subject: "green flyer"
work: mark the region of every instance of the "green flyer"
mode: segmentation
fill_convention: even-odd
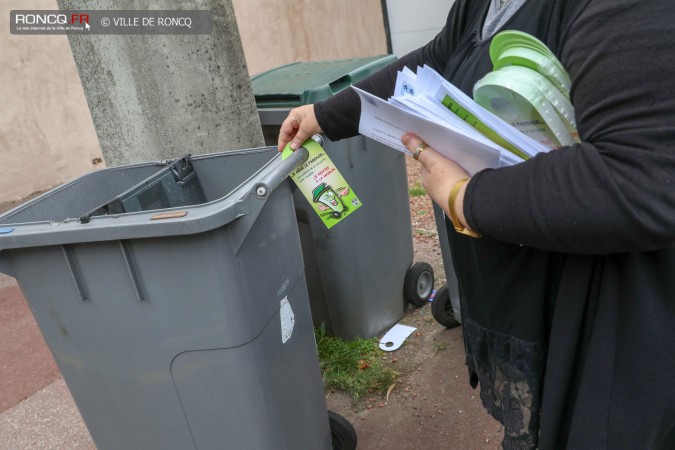
[[[312,139],[308,139],[303,145],[309,152],[308,160],[299,166],[296,170],[291,173],[291,177],[327,228],[331,228],[361,207],[362,203],[339,172],[322,147]],[[288,144],[282,153],[283,160],[293,152]]]

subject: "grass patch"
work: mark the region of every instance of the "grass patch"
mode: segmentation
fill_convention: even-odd
[[[447,350],[447,347],[445,343],[440,341],[437,341],[433,344],[436,351],[436,352],[443,351]]]
[[[414,197],[419,196],[423,196],[427,193],[423,186],[422,186],[420,182],[417,182],[414,186],[409,189],[409,194]]]
[[[421,229],[415,229],[414,232],[417,236],[432,237],[437,237],[438,235],[437,231],[432,231]]]
[[[339,338],[326,335],[324,325],[319,328],[315,329],[315,334],[321,369],[326,389],[337,389],[349,393],[356,402],[370,392],[385,393],[395,380],[398,374],[390,368],[382,361],[377,339],[359,339],[352,341],[345,341]]]

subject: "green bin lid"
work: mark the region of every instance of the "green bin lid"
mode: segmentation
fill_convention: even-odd
[[[258,108],[294,107],[321,101],[363,79],[396,60],[396,55],[380,55],[374,57],[292,63],[274,68],[268,71],[253,76],[251,80],[252,88]]]

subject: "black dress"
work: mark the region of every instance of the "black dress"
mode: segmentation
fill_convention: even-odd
[[[461,291],[463,328],[471,384],[480,384],[482,404],[505,426],[504,449],[675,449],[675,143],[675,3],[671,0],[528,0],[502,29],[516,29],[535,35],[547,44],[567,68],[573,82],[571,93],[582,143],[538,156],[517,166],[480,172],[468,183],[464,209],[469,225],[485,237],[477,240],[447,230]],[[441,33],[430,43],[360,83],[360,87],[385,99],[392,94],[397,69],[428,64],[469,95],[475,82],[491,70],[487,42],[480,35],[489,0],[457,0]],[[348,90],[314,106],[319,122],[331,140],[356,135],[360,110],[356,95]]]

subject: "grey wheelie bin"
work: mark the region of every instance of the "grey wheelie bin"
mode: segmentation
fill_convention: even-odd
[[[446,225],[446,217],[442,209],[434,203],[433,207],[442,253],[442,257],[447,284],[439,288],[434,297],[431,307],[433,316],[439,323],[447,328],[453,328],[461,324],[461,313],[459,287],[457,277],[454,271],[454,267],[452,257],[450,253]]]
[[[344,339],[370,338],[390,327],[402,318],[407,302],[419,307],[426,304],[433,288],[433,269],[425,262],[413,263],[413,244],[405,159],[403,154],[362,136],[335,142],[324,137],[323,147],[363,204],[359,211],[328,230],[315,214],[298,189],[294,196],[313,319],[316,326],[325,324],[328,332]],[[288,64],[252,77],[252,86],[267,145],[276,145],[280,126],[293,107],[323,100],[391,63],[396,58],[392,55],[374,57]]]
[[[300,245],[290,188],[286,176],[308,155],[304,148],[282,163],[274,147],[200,156],[168,164],[159,162],[106,169],[80,177],[0,216],[0,271],[16,277],[98,449],[265,449],[332,449],[332,440],[313,332]]]

